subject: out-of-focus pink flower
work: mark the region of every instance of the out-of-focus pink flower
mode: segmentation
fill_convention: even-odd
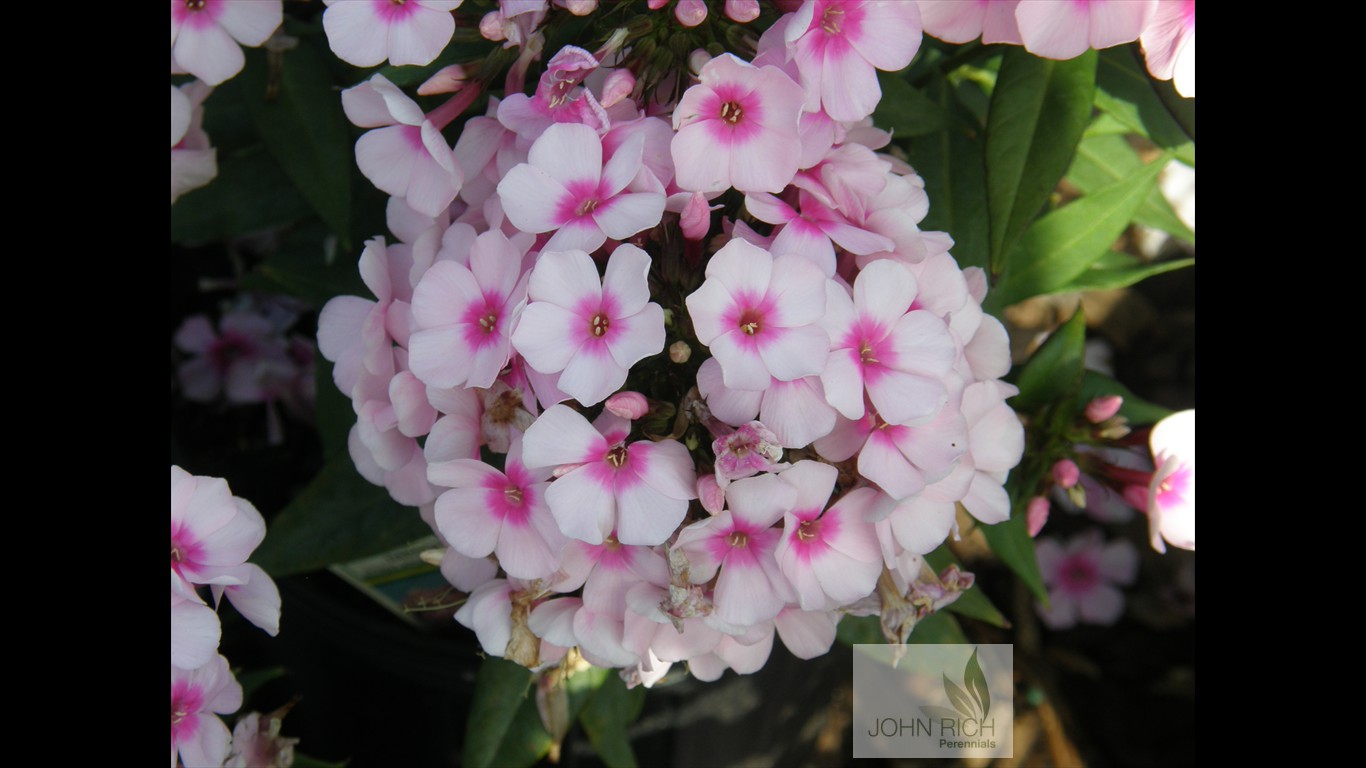
[[[1188,410],[1172,414],[1158,423],[1151,432],[1150,443],[1156,468],[1149,490],[1148,510],[1152,545],[1158,551],[1165,552],[1164,540],[1176,547],[1195,550],[1195,410]]]
[[[242,704],[242,689],[232,675],[225,658],[219,656],[197,669],[187,671],[171,666],[171,733],[170,762],[172,768],[177,765],[177,756],[187,766],[221,766],[229,755],[231,736],[225,724],[212,713],[229,714],[236,711]]]
[[[1122,406],[1123,398],[1118,395],[1109,395],[1095,398],[1088,403],[1085,408],[1085,415],[1088,421],[1094,424],[1099,424],[1115,416]]]
[[[342,60],[359,67],[377,66],[387,59],[394,65],[427,65],[438,56],[452,37],[456,26],[451,12],[460,6],[464,0],[324,0],[328,7],[323,16],[323,24],[331,49]]]
[[[217,85],[237,74],[245,63],[239,44],[255,48],[266,41],[282,21],[282,0],[171,0],[171,67],[173,73],[187,72],[212,85]]]
[[[299,742],[299,738],[285,738],[280,735],[283,717],[292,705],[288,705],[280,710],[267,714],[251,712],[239,718],[232,732],[232,753],[223,768],[284,768],[294,764],[294,747]]]
[[[1107,625],[1115,623],[1123,612],[1124,600],[1122,592],[1114,585],[1131,585],[1137,576],[1138,554],[1132,544],[1122,539],[1106,544],[1100,531],[1093,529],[1069,540],[1065,547],[1056,539],[1038,540],[1037,554],[1044,583],[1049,589],[1050,608],[1038,607],[1040,615],[1048,626],[1054,629],[1066,629],[1079,622]]]
[[[1040,57],[1063,60],[1074,58],[1091,48],[1102,49],[1136,40],[1143,32],[1156,6],[1156,0],[1111,0],[1080,2],[1058,2],[1054,0],[1021,0],[1015,13],[1022,43],[1027,50]]]
[[[1080,471],[1076,463],[1069,459],[1062,459],[1055,463],[1051,470],[1051,474],[1055,482],[1061,487],[1065,489],[1071,488],[1078,483],[1080,476]]]
[[[223,315],[217,333],[206,316],[196,315],[187,318],[177,331],[174,339],[178,348],[193,355],[176,370],[187,400],[207,403],[222,393],[231,403],[260,403],[284,393],[276,391],[279,385],[294,378],[295,366],[283,339],[265,316],[247,310],[235,310]]]
[[[732,186],[744,192],[781,192],[796,174],[799,154],[791,149],[799,143],[798,129],[804,96],[801,87],[775,66],[755,67],[728,53],[710,60],[700,72],[700,82],[686,91],[672,115],[676,133],[671,146],[678,186],[685,190],[709,193],[723,191]]]
[[[1159,79],[1172,79],[1178,92],[1188,98],[1195,98],[1195,0],[1159,0],[1159,5],[1140,37],[1150,75]]]
[[[662,352],[665,339],[663,309],[650,301],[646,277],[652,260],[644,251],[625,243],[612,252],[601,284],[593,261],[584,251],[542,252],[529,282],[528,303],[512,336],[512,344],[534,370],[546,374],[559,373],[558,388],[587,406],[602,402],[625,383],[629,368],[641,359]]]

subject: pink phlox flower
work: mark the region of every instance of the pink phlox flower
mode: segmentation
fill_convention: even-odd
[[[283,337],[266,317],[246,308],[231,311],[222,316],[217,333],[206,316],[196,315],[187,318],[176,332],[174,340],[178,348],[193,356],[178,367],[177,372],[186,399],[199,402],[213,401],[221,392],[231,403],[260,403],[284,394],[282,384],[293,380],[296,366]]]
[[[649,255],[634,246],[624,243],[611,254],[601,283],[593,261],[584,251],[542,252],[530,279],[527,305],[512,336],[512,344],[534,370],[547,374],[560,372],[557,387],[587,406],[599,403],[626,383],[628,369],[640,360],[664,350],[664,320],[662,308],[649,300],[647,276],[651,262]]]
[[[237,570],[265,537],[264,519],[248,501],[233,497],[227,483],[220,478],[193,476],[176,466],[171,466],[171,590],[189,599],[200,600],[195,591],[195,585],[218,584],[240,584],[243,580]]]
[[[774,636],[774,625],[772,620],[753,626],[750,632],[743,636],[723,635],[710,653],[688,659],[688,671],[698,680],[709,682],[719,679],[728,668],[741,675],[757,673],[766,663],[771,653]]]
[[[1156,6],[1156,0],[1103,0],[1059,3],[1052,0],[1021,0],[1016,10],[1016,19],[1022,43],[1027,50],[1040,57],[1056,59],[1072,59],[1090,49],[1102,49],[1137,40],[1144,30]]]
[[[956,505],[968,493],[973,477],[973,470],[964,462],[960,462],[945,477],[927,483],[921,491],[898,500],[885,493],[877,495],[867,510],[867,519],[886,523],[895,541],[904,551],[919,555],[927,554],[942,544],[952,534],[957,540]]]
[[[600,65],[590,52],[575,46],[566,46],[550,60],[533,96],[517,93],[508,94],[499,106],[497,113],[500,122],[523,139],[533,140],[539,137],[553,124],[562,123],[582,124],[598,134],[606,132],[612,124],[606,111],[592,93],[581,85],[582,81]]]
[[[711,446],[716,457],[715,467],[718,485],[724,489],[731,481],[752,476],[761,472],[775,472],[790,466],[780,462],[783,450],[776,435],[759,421],[752,421],[729,433],[716,438]]]
[[[182,194],[206,185],[217,176],[216,150],[210,146],[209,138],[202,128],[203,112],[202,104],[213,89],[201,81],[197,80],[179,87],[171,86],[171,204],[175,203]]]
[[[419,106],[382,75],[376,74],[369,81],[342,92],[343,107],[349,120],[358,127],[375,129],[364,134],[356,143],[356,161],[363,174],[383,192],[402,198],[416,211],[435,217],[451,204],[463,183],[463,174],[452,150],[437,127],[422,112]]]
[[[544,500],[551,472],[549,468],[528,469],[522,462],[522,439],[513,439],[502,472],[480,461],[463,459],[428,465],[429,482],[449,488],[436,499],[435,518],[438,527],[454,549],[468,557],[485,557],[492,553],[506,572],[515,578],[532,579],[549,576],[558,569],[560,551],[565,542]]]
[[[1065,546],[1058,539],[1046,538],[1037,541],[1037,550],[1040,570],[1049,594],[1050,607],[1036,606],[1043,622],[1053,629],[1068,629],[1079,622],[1106,625],[1114,624],[1123,612],[1124,596],[1117,586],[1131,585],[1137,577],[1138,555],[1132,544],[1122,539],[1106,544],[1102,533],[1095,528],[1068,540]]]
[[[412,316],[415,326],[409,342],[410,362],[414,374],[428,384],[441,388],[460,386],[486,388],[492,385],[511,355],[511,331],[519,305],[524,301],[528,276],[521,272],[521,255],[501,232],[491,231],[480,236],[471,250],[469,269],[449,260],[436,263],[423,276],[413,293]]]
[[[263,44],[282,23],[282,0],[171,0],[171,73],[189,72],[210,85],[217,85],[237,74],[243,67],[244,57],[238,44],[253,47]]]
[[[1010,514],[1010,499],[1003,487],[1009,473],[1021,460],[1025,445],[1024,428],[1015,412],[1004,402],[1019,392],[1014,386],[993,380],[970,384],[963,392],[962,411],[969,429],[969,453],[963,462],[974,470],[970,488],[960,501],[970,514],[983,523],[992,524],[1007,520]]]
[[[448,44],[456,28],[452,12],[462,4],[461,0],[324,0],[328,7],[323,16],[323,26],[331,49],[342,60],[359,67],[377,66],[387,60],[394,66],[430,64]]]
[[[798,155],[791,150],[799,141],[798,129],[803,99],[801,87],[775,66],[755,67],[728,53],[710,60],[700,72],[700,82],[686,91],[673,112],[674,137],[671,148],[679,187],[687,191],[720,192],[732,186],[746,193],[783,191],[797,171]]]
[[[539,409],[529,386],[517,381],[510,375],[495,382],[491,388],[479,392],[483,407],[480,421],[483,442],[495,453],[506,453],[514,436],[524,434],[534,421]],[[506,381],[513,381],[517,386],[509,385]]]
[[[497,184],[510,169],[525,161],[529,145],[520,147],[517,134],[504,126],[497,118],[500,101],[496,96],[490,96],[486,115],[469,118],[452,149],[465,178],[458,197],[471,206],[478,206],[495,193]]]
[[[785,37],[791,55],[800,70],[806,91],[806,111],[822,109],[837,121],[856,121],[870,115],[882,97],[876,77],[876,70],[897,71],[907,66],[919,49],[922,37],[919,6],[913,2],[888,2],[884,0],[816,0],[802,6],[786,26]]]
[[[1181,95],[1190,98],[1195,98],[1195,0],[1159,0],[1158,7],[1151,17],[1140,38],[1150,74],[1157,79],[1172,79],[1177,90]]]
[[[862,270],[854,283],[853,298],[833,282],[827,283],[827,311],[823,322],[832,339],[830,356],[821,377],[828,401],[847,418],[856,419],[863,415],[864,391],[885,422],[898,425],[922,423],[940,413],[949,397],[943,380],[956,358],[957,348],[944,322],[929,311],[919,309],[920,285],[910,271],[891,260],[877,260]]]
[[[626,593],[637,584],[647,583],[662,587],[669,583],[669,569],[663,556],[655,547],[623,545],[614,535],[610,535],[599,545],[576,540],[569,541],[560,553],[562,578],[552,584],[552,589],[561,592],[570,592],[582,586],[584,603],[598,612],[621,615],[626,609]]]
[[[819,376],[808,376],[788,382],[773,379],[767,389],[760,391],[732,389],[725,386],[720,366],[715,358],[708,358],[698,371],[698,387],[713,415],[724,423],[737,427],[758,417],[773,433],[782,447],[791,449],[804,447],[829,434],[835,425],[836,410],[827,403]]]
[[[835,253],[831,241],[852,253],[865,254],[891,250],[895,245],[889,239],[851,224],[842,214],[822,201],[820,197],[805,190],[798,190],[800,212],[778,198],[764,193],[746,195],[746,207],[757,219],[780,226],[776,233],[771,250],[776,254],[797,253],[813,261],[829,278],[835,275]]]
[[[256,768],[260,766],[288,766],[294,763],[294,748],[301,739],[281,737],[282,720],[291,705],[269,714],[251,712],[239,718],[232,731],[232,753],[223,768]]]
[[[807,460],[798,462],[778,477],[799,491],[792,509],[785,514],[782,536],[776,550],[778,566],[793,587],[803,611],[818,611],[832,609],[860,599],[872,592],[882,568],[882,558],[873,525],[865,521],[868,508],[877,494],[870,488],[852,490],[829,508],[825,509],[838,477],[838,469],[826,464]]]
[[[768,387],[772,379],[787,381],[822,373],[831,341],[819,324],[826,311],[825,275],[805,257],[791,253],[775,256],[743,240],[733,239],[713,255],[706,268],[706,280],[685,302],[699,341],[709,346],[721,366],[726,387],[759,391]]]
[[[1166,552],[1163,540],[1182,549],[1195,550],[1195,410],[1187,410],[1170,415],[1159,422],[1150,433],[1150,445],[1156,467],[1149,490],[1150,503],[1148,507],[1151,541],[1154,548],[1160,552]]]
[[[557,405],[546,410],[529,429],[525,437],[524,459],[528,467],[557,467],[557,477],[545,495],[551,510],[565,536],[599,545],[615,530],[620,543],[653,546],[668,540],[685,515],[689,500],[696,498],[695,471],[686,447],[674,440],[625,442],[630,430],[630,422],[605,412],[594,425],[565,405]]]
[[[921,492],[928,484],[947,477],[967,450],[968,433],[966,423],[955,402],[948,404],[930,421],[917,426],[893,425],[884,420],[870,403],[865,403],[865,414],[858,420],[838,419],[835,427],[829,436],[816,441],[815,448],[822,457],[835,462],[843,461],[857,454],[859,474],[875,483],[893,499],[900,500]]]
[[[666,202],[662,191],[629,191],[629,186],[641,169],[644,136],[629,138],[603,165],[601,140],[592,129],[573,123],[552,125],[533,143],[527,163],[511,169],[497,187],[505,212],[511,222],[524,232],[556,232],[542,247],[543,252],[576,249],[593,252],[610,237],[620,241],[660,223]]]
[[[694,584],[706,583],[717,575],[714,602],[717,616],[723,621],[745,628],[774,618],[787,603],[796,599],[774,556],[782,532],[773,525],[791,510],[798,497],[798,488],[770,474],[735,481],[726,488],[727,509],[719,514],[688,526],[681,531],[674,546],[686,553],[690,567],[690,578]]]
[[[170,765],[175,768],[178,758],[185,766],[221,766],[230,754],[231,736],[225,724],[213,714],[231,714],[241,707],[243,694],[241,687],[233,677],[226,659],[222,655],[191,671],[171,666],[171,732]]]
[[[650,174],[660,187],[671,188],[675,172],[670,146],[674,133],[669,123],[659,117],[638,117],[628,120],[615,122],[610,130],[602,136],[603,151],[610,156],[614,156],[618,150],[637,136],[642,138],[641,171]],[[654,189],[654,185],[642,182],[649,182],[638,178],[632,188],[643,189]]]
[[[251,562],[234,569],[233,575],[241,582],[237,584],[214,584],[211,588],[217,605],[221,605],[221,600],[224,595],[237,611],[250,622],[272,636],[278,635],[281,610],[281,600],[277,585],[263,569]]]
[[[1015,13],[1019,0],[918,0],[925,34],[950,43],[966,43],[981,37],[984,44],[1001,43],[1021,44]]]
[[[200,667],[212,660],[217,653],[221,635],[221,626],[215,610],[199,601],[198,594],[190,597],[176,591],[177,574],[173,571],[171,577],[172,581],[171,602],[171,666],[189,670]]]

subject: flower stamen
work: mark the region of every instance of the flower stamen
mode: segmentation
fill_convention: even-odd
[[[593,316],[590,323],[590,329],[594,337],[601,337],[606,333],[610,326],[610,320],[604,313],[598,313]]]

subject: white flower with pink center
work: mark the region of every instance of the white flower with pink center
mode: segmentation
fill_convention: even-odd
[[[720,572],[716,582],[714,603],[717,617],[726,623],[744,627],[771,620],[795,597],[775,558],[775,553],[781,533],[774,525],[796,502],[798,495],[796,487],[779,479],[776,475],[768,474],[733,482],[726,490],[727,509],[712,517],[689,526],[679,533],[675,546],[688,556],[691,582],[705,584]]]
[[[829,402],[847,418],[856,419],[863,415],[865,386],[870,400],[885,421],[894,424],[921,423],[941,411],[948,397],[942,377],[950,371],[958,351],[945,323],[933,313],[917,308],[918,282],[908,270],[893,261],[884,259],[871,262],[856,278],[852,302],[843,289],[831,282],[827,291],[827,311],[824,322],[832,340],[830,356],[821,378]]]
[[[725,387],[755,391],[767,389],[772,379],[787,381],[822,373],[830,347],[829,335],[818,324],[826,309],[826,279],[820,268],[799,254],[785,254],[774,258],[768,251],[735,238],[711,257],[706,269],[706,281],[685,300],[698,340],[709,347],[721,366]]]
[[[620,241],[659,224],[667,201],[661,191],[628,191],[628,187],[641,170],[644,136],[633,136],[616,150],[604,166],[601,140],[595,130],[579,123],[559,123],[546,128],[530,149],[528,161],[510,170],[497,187],[507,219],[520,230],[532,233],[555,232],[542,248],[546,251],[577,249],[593,252],[609,237]]]
[[[185,766],[222,765],[229,755],[232,737],[225,724],[214,713],[229,714],[241,707],[243,695],[241,687],[233,677],[226,659],[220,655],[201,667],[189,671],[171,666],[171,766],[177,765],[177,755]]]
[[[858,454],[858,473],[880,486],[893,499],[900,500],[921,492],[926,485],[948,476],[967,450],[968,430],[963,416],[955,404],[944,407],[936,417],[923,425],[911,426],[889,424],[873,407],[866,405],[864,417],[854,421],[840,419],[829,436],[816,441],[815,446],[820,455],[832,461],[843,461]]]
[[[725,386],[720,366],[715,358],[708,358],[698,370],[698,387],[713,415],[724,423],[738,427],[758,417],[775,435],[780,445],[786,448],[801,448],[829,434],[835,425],[837,411],[827,403],[819,376],[808,376],[789,382],[772,380],[769,387],[762,391],[731,389]]]
[[[437,528],[458,553],[475,558],[496,554],[501,567],[513,578],[532,579],[550,576],[559,566],[559,553],[565,542],[544,500],[551,473],[549,468],[528,469],[522,462],[522,439],[512,441],[502,473],[479,460],[463,459],[431,464],[428,468],[429,482],[450,488],[436,499],[435,518]]]
[[[412,309],[415,326],[409,340],[409,363],[414,374],[427,384],[440,388],[459,386],[489,388],[508,361],[511,351],[510,335],[516,308],[525,298],[526,280],[521,271],[522,255],[501,232],[494,230],[480,235],[470,251],[468,268],[453,261],[439,261],[426,272],[414,290]]]
[[[1160,552],[1165,552],[1164,540],[1176,547],[1195,550],[1195,410],[1177,412],[1159,422],[1153,429],[1150,436],[1150,445],[1156,467],[1150,488],[1148,508],[1152,546]]]
[[[731,186],[744,192],[782,192],[798,171],[799,124],[804,97],[801,87],[775,66],[755,67],[727,53],[710,60],[700,72],[700,83],[686,90],[674,111],[673,124],[677,133],[671,145],[678,186],[684,190],[707,193],[722,192]]]
[[[392,65],[427,65],[438,56],[452,37],[456,26],[451,12],[460,6],[463,0],[324,0],[328,7],[323,16],[323,25],[330,47],[339,58],[358,67],[376,66],[388,59]]]
[[[282,0],[170,0],[171,28],[171,65],[173,73],[187,72],[212,85],[217,85],[237,74],[243,68],[244,58],[239,44],[253,47],[263,44],[282,22]]]
[[[249,502],[233,496],[226,482],[220,478],[193,476],[177,466],[171,466],[170,558],[172,591],[192,600],[199,600],[194,585],[217,584],[241,584],[244,580],[238,571],[265,536],[264,519]]]
[[[1038,607],[1038,613],[1052,630],[1070,628],[1078,622],[1106,625],[1114,624],[1123,613],[1124,599],[1122,592],[1114,585],[1131,585],[1137,576],[1138,556],[1133,544],[1121,539],[1105,545],[1101,531],[1093,529],[1069,540],[1065,547],[1053,538],[1038,540],[1037,553],[1042,578],[1049,591],[1049,608]]]
[[[785,38],[807,89],[806,110],[822,109],[837,121],[857,121],[871,114],[882,96],[875,70],[897,71],[907,66],[919,49],[922,37],[920,11],[916,3],[899,0],[817,0],[803,4],[786,26]]]
[[[649,255],[634,246],[624,243],[613,252],[600,283],[595,264],[585,251],[542,252],[529,280],[528,303],[512,336],[511,343],[533,369],[544,374],[559,373],[558,388],[585,405],[598,404],[621,387],[626,381],[628,369],[641,359],[662,352],[665,339],[663,309],[649,300],[647,277],[651,262]]]
[[[631,422],[606,412],[593,424],[566,405],[556,405],[545,411],[527,431],[524,442],[524,462],[530,468],[555,467],[558,477],[546,492],[547,502],[562,532],[568,537],[600,545],[615,529],[618,542],[631,545],[657,545],[667,541],[684,517],[690,500],[696,497],[696,478],[691,457],[683,445],[674,440],[626,442]]]
[[[784,518],[783,534],[776,551],[777,562],[796,592],[802,609],[809,611],[827,610],[859,600],[872,592],[882,568],[882,556],[873,525],[863,520],[877,494],[872,488],[862,488],[851,491],[822,514],[838,476],[838,470],[833,466],[813,461],[801,461],[778,477],[799,490],[796,502]]]

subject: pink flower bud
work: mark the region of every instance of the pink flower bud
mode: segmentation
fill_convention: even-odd
[[[1068,489],[1076,485],[1080,477],[1080,472],[1078,467],[1074,462],[1069,459],[1063,459],[1054,464],[1051,471],[1054,480],[1061,488]]]
[[[1150,494],[1148,486],[1136,485],[1128,485],[1123,488],[1121,495],[1125,502],[1136,509],[1144,511],[1148,510]]]
[[[1026,515],[1028,535],[1032,538],[1036,537],[1045,525],[1048,519],[1051,505],[1047,499],[1041,496],[1035,496],[1028,502]]]
[[[699,48],[695,50],[689,55],[688,64],[690,71],[695,74],[700,73],[703,67],[711,60],[712,56],[704,49]]]
[[[1096,398],[1089,402],[1085,409],[1085,416],[1092,424],[1099,424],[1115,416],[1124,401],[1120,395],[1110,395]]]
[[[702,23],[706,18],[708,11],[704,0],[679,0],[675,8],[675,18],[686,27],[695,27]]]
[[[556,0],[556,4],[563,7],[575,16],[584,16],[590,14],[597,8],[598,0]]]
[[[704,509],[712,515],[718,515],[724,508],[724,491],[720,488],[715,474],[698,475],[696,486],[699,499]]]
[[[711,209],[706,198],[702,193],[698,192],[691,195],[680,216],[680,224],[685,238],[696,241],[703,240],[710,229],[712,207]]]
[[[759,16],[760,10],[758,0],[725,0],[725,15],[732,20],[739,23],[746,23],[753,20]]]
[[[680,340],[675,342],[669,346],[668,351],[670,360],[677,364],[681,364],[685,363],[690,359],[691,353],[691,347],[685,342]]]
[[[664,7],[670,0],[648,0],[647,4],[649,9],[654,10],[658,10]]]
[[[491,11],[482,18],[479,24],[479,29],[480,33],[485,39],[496,42],[500,42],[506,39],[505,27],[506,21],[502,14],[498,11]]]
[[[426,96],[447,93],[455,93],[462,89],[469,79],[468,74],[460,64],[454,64],[443,68],[434,74],[418,87],[417,94]]]
[[[603,87],[600,102],[603,107],[609,107],[629,97],[635,86],[636,80],[630,71],[625,69],[618,69],[612,71],[607,77]]]
[[[648,402],[642,394],[632,391],[624,391],[610,396],[605,403],[606,410],[618,416],[634,421],[645,415],[649,409]]]

